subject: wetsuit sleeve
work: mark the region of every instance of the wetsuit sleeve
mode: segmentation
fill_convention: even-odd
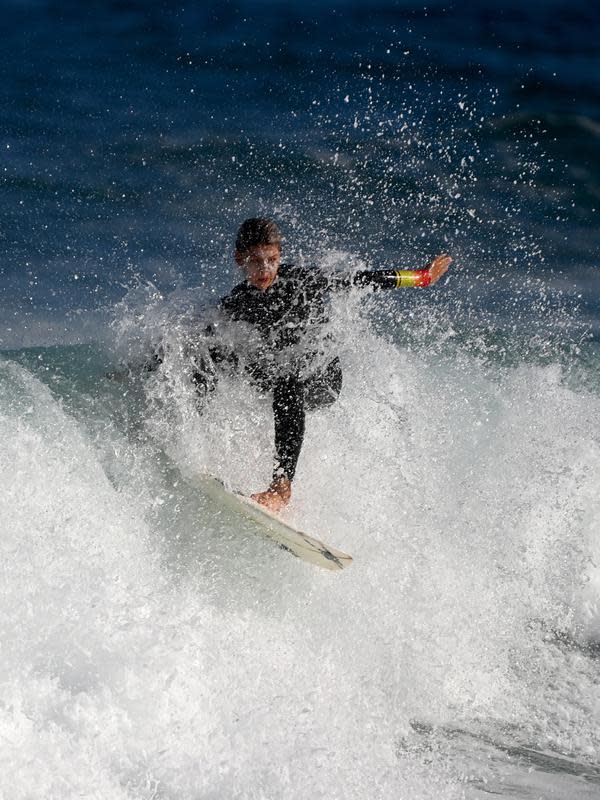
[[[164,352],[162,346],[156,347],[156,349],[142,366],[143,371],[150,373],[158,370],[164,359]]]
[[[332,280],[333,288],[347,288],[351,286],[372,287],[378,290],[428,286],[431,281],[429,268],[418,270],[377,270],[373,271],[363,270],[358,271],[351,275],[336,275]]]
[[[291,482],[294,477],[298,460],[302,446],[305,428],[305,417],[304,394],[303,386],[299,378],[295,376],[286,376],[278,379],[274,385],[273,394],[273,405],[275,432],[275,461],[273,478],[287,477]]]
[[[194,363],[195,368],[191,378],[199,395],[204,398],[215,390],[218,380],[217,368],[235,370],[238,365],[238,358],[234,351],[216,339],[216,332],[213,325],[208,325],[203,332],[210,342],[207,347],[205,353],[195,358]]]

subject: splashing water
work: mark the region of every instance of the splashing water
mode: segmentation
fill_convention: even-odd
[[[333,579],[275,549],[248,525],[199,495],[189,478],[206,468],[245,491],[261,488],[270,471],[272,441],[270,404],[242,381],[223,379],[206,411],[199,416],[182,349],[175,346],[190,329],[171,325],[163,333],[173,343],[161,373],[116,384],[102,379],[104,355],[61,348],[37,357],[26,352],[1,363],[1,394],[4,597],[2,608],[2,729],[12,796],[159,797],[456,797],[475,796],[481,787],[518,785],[506,747],[548,756],[562,754],[584,771],[598,754],[597,680],[592,650],[599,637],[598,502],[600,399],[589,390],[570,386],[560,365],[522,362],[513,367],[480,357],[447,338],[450,353],[397,343],[376,333],[357,293],[335,301],[333,323],[344,368],[344,388],[337,404],[310,416],[289,519],[354,555],[353,566]],[[581,781],[581,797],[593,780],[563,766],[562,780]],[[163,312],[146,305],[150,327]],[[392,312],[388,319],[400,328],[407,322]],[[39,380],[54,376],[52,391]]]
[[[0,346],[0,401],[0,548],[3,570],[0,616],[0,797],[188,800],[192,798],[400,798],[442,800],[483,797],[593,798],[599,792],[600,504],[600,349],[589,333],[598,329],[597,123],[595,10],[586,3],[544,17],[540,7],[398,10],[402,24],[393,29],[389,3],[368,10],[373,39],[365,40],[365,8],[346,2],[344,20],[320,4],[308,20],[289,5],[288,41],[282,41],[279,15],[232,14],[208,3],[167,14],[151,1],[91,9],[73,3],[59,15],[32,13],[29,3],[8,4],[3,114],[5,187]],[[242,218],[258,213],[278,217],[287,236],[286,258],[330,268],[419,266],[446,248],[456,258],[447,284],[434,292],[378,296],[351,292],[335,300],[331,326],[345,374],[339,402],[310,416],[288,519],[354,556],[352,567],[333,577],[291,558],[198,491],[193,476],[205,468],[245,492],[263,489],[270,478],[273,440],[271,401],[237,378],[225,375],[202,414],[189,377],[205,314],[231,283],[231,233]],[[157,346],[165,350],[161,369],[149,374],[142,366]]]

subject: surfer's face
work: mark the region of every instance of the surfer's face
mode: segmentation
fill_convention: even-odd
[[[243,270],[249,283],[261,291],[268,289],[275,279],[279,268],[281,255],[280,246],[275,244],[253,246],[242,252],[236,250],[235,257],[236,261]]]

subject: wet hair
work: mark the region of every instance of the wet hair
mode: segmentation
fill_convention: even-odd
[[[235,243],[235,249],[240,252],[246,251],[251,247],[263,245],[281,245],[282,238],[279,228],[275,222],[266,218],[249,218],[244,221],[237,232]]]

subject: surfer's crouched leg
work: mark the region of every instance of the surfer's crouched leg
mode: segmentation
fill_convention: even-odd
[[[276,454],[274,476],[275,481],[281,478],[293,481],[303,441],[305,428],[305,411],[325,407],[335,402],[341,390],[342,382],[342,373],[339,359],[335,358],[322,370],[315,373],[305,380],[296,375],[281,377],[275,383],[273,389],[273,405],[275,428],[275,448]]]
[[[305,426],[304,390],[303,383],[297,375],[291,375],[277,379],[273,388],[273,406],[275,429],[275,449],[276,453],[274,479],[285,477],[292,482],[303,441]]]

